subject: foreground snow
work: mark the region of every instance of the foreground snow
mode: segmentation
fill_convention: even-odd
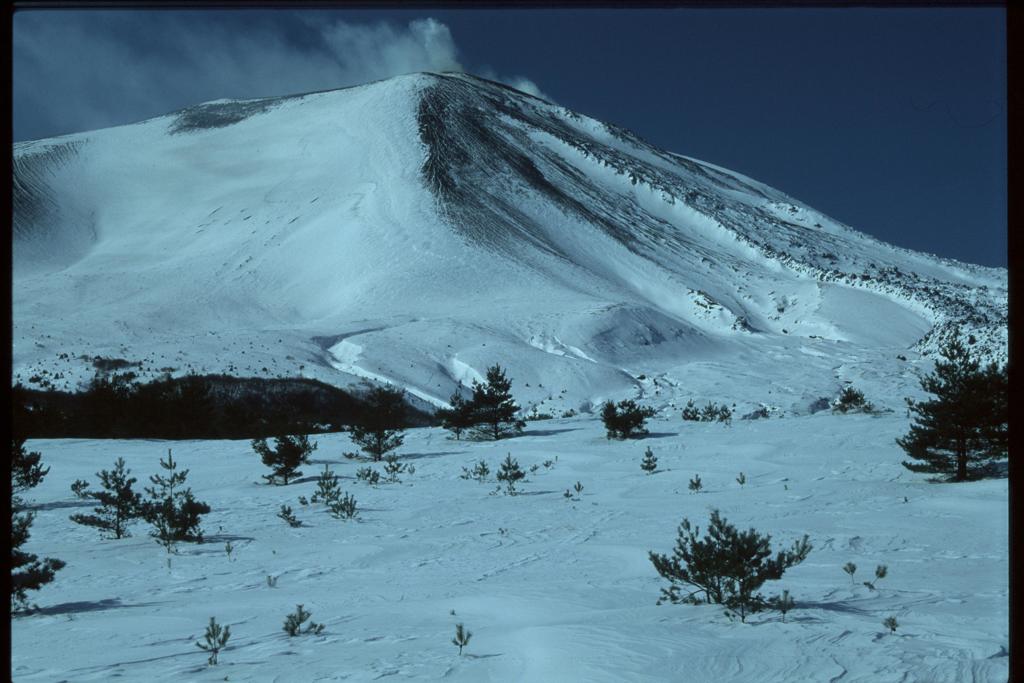
[[[651,421],[651,436],[639,441],[609,442],[592,416],[530,423],[524,436],[496,443],[452,441],[439,429],[412,430],[399,454],[417,469],[401,483],[371,488],[353,479],[358,464],[340,456],[352,447],[345,434],[318,436],[319,448],[300,482],[283,488],[259,484],[265,471],[246,441],[30,441],[52,471],[32,497],[38,512],[28,550],[68,561],[55,582],[34,596],[42,612],[12,621],[12,674],[18,681],[197,680],[293,681],[399,679],[483,681],[1000,681],[1007,680],[1008,610],[1007,482],[994,480],[957,485],[934,484],[903,469],[894,437],[907,430],[905,416],[809,416],[719,424],[682,423],[676,415]],[[782,545],[808,533],[815,550],[767,592],[789,589],[798,603],[785,622],[774,612],[757,613],[745,624],[730,622],[718,606],[655,606],[662,581],[647,558],[648,551],[669,552],[683,516],[704,527],[712,507],[740,527],[754,526]],[[87,505],[73,498],[68,486],[124,457],[142,485],[170,446],[195,493],[214,508],[206,520],[207,543],[181,546],[168,570],[165,555],[140,522],[129,540],[99,540],[96,532],[67,520]],[[311,495],[321,463],[329,463],[360,503],[359,522],[335,521],[321,506],[301,507],[296,498]],[[516,497],[493,495],[494,485],[460,479],[461,468],[483,457],[494,470],[508,452],[525,468],[540,464]],[[231,642],[214,668],[195,644],[211,615],[232,628]],[[280,625],[299,602],[327,627],[322,636],[286,637]],[[449,641],[459,621],[474,634],[463,657]],[[281,503],[290,504],[305,526],[294,530],[275,516]],[[890,567],[875,593],[860,585],[878,563]],[[638,466],[648,444],[659,458],[659,471],[648,477]],[[891,614],[901,623],[895,635],[886,634],[880,622]],[[585,486],[579,503],[561,494],[578,481]],[[706,491],[691,495],[686,482],[699,472]],[[856,588],[840,568],[850,560],[858,565]],[[734,480],[741,470],[748,480],[743,488]],[[223,547],[228,540],[235,548],[230,561]]]

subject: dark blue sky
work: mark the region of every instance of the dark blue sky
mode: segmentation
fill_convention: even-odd
[[[1006,47],[1003,9],[513,10],[137,12],[19,12],[14,21],[14,139],[30,139],[140,120],[200,101],[226,97],[253,97],[336,87],[411,71],[457,68],[538,90],[562,105],[630,129],[658,146],[733,169],[780,189],[855,228],[898,245],[985,265],[1006,266]]]

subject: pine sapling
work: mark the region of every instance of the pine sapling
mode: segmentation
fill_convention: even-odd
[[[398,462],[397,456],[393,454],[390,454],[384,457],[385,464],[383,468],[388,482],[395,483],[399,481],[398,475],[406,471],[407,467],[405,464]]]
[[[333,473],[325,463],[323,472],[319,476],[317,480],[317,491],[310,497],[310,502],[315,503],[320,502],[327,504],[339,497],[341,493],[338,476]],[[301,497],[299,503],[304,503]]]
[[[302,624],[311,617],[311,613],[305,610],[302,604],[297,604],[295,612],[287,615],[282,629],[291,637],[308,634],[317,635],[324,631],[325,625],[310,621],[303,630]]]
[[[688,487],[690,491],[694,493],[698,493],[702,488],[702,482],[698,473],[693,479],[689,480]]]
[[[356,470],[356,476],[357,480],[364,481],[369,485],[373,486],[377,486],[380,480],[380,473],[371,467],[367,466]]]
[[[94,514],[75,514],[70,517],[71,521],[108,532],[112,538],[119,539],[130,536],[127,526],[130,521],[143,515],[143,502],[140,494],[132,490],[132,486],[138,479],[129,476],[130,470],[126,468],[124,459],[119,457],[111,471],[103,470],[97,473],[102,486],[101,491],[88,491],[88,483],[80,482],[85,486],[79,486],[80,479],[73,484],[73,491],[82,498],[95,500],[98,504],[93,510]]]
[[[461,657],[463,648],[468,645],[472,636],[472,633],[464,629],[464,626],[462,623],[456,624],[455,636],[451,642],[459,648],[459,654]]]
[[[895,616],[889,616],[882,622],[883,626],[890,630],[890,634],[895,634],[897,627],[898,629],[899,624]]]
[[[275,588],[277,584],[278,577],[268,574],[266,577],[267,586],[270,588]]]
[[[232,554],[234,547],[230,540],[225,543],[224,548],[229,561],[232,561]]]
[[[506,493],[509,495],[516,495],[516,491],[515,484],[526,476],[520,468],[517,461],[511,458],[510,452],[502,463],[496,477],[499,482],[505,482],[507,488]]]
[[[277,516],[286,522],[291,528],[298,528],[302,526],[302,522],[295,517],[290,506],[282,504],[278,513]]]
[[[756,591],[767,581],[781,579],[785,571],[805,560],[812,548],[806,535],[789,548],[773,552],[770,543],[771,537],[753,529],[743,532],[722,518],[717,510],[712,510],[710,524],[703,539],[699,538],[701,528],[692,526],[685,518],[679,528],[675,549],[671,555],[662,555],[651,552],[649,556],[659,574],[670,581],[669,588],[662,588],[662,598],[657,602],[722,604],[743,621],[748,614],[767,607],[768,601]]]
[[[203,538],[203,532],[200,526],[201,515],[211,512],[208,504],[195,500],[190,489],[178,490],[185,483],[189,470],[178,471],[169,448],[167,460],[160,459],[160,465],[168,475],[151,475],[150,480],[153,486],[145,489],[150,500],[144,504],[144,515],[153,526],[150,533],[170,554],[173,550],[174,543],[181,541],[200,543]]]
[[[205,643],[201,642],[196,642],[196,646],[205,651],[209,652],[208,665],[217,665],[218,661],[218,655],[221,649],[224,649],[230,637],[230,626],[222,626],[216,623],[215,617],[211,617],[205,633]]]
[[[316,443],[310,444],[306,435],[291,436],[283,435],[275,438],[275,445],[273,449],[268,446],[266,439],[256,439],[251,442],[252,449],[260,456],[263,464],[272,469],[271,475],[262,475],[270,485],[280,483],[287,485],[290,479],[298,478],[303,473],[298,469],[304,464],[308,464],[310,455],[317,447]]]
[[[645,450],[643,461],[641,463],[641,469],[648,474],[653,474],[657,468],[657,458],[649,446]]]
[[[745,485],[746,481],[745,473],[741,472],[740,472],[736,479],[737,482],[741,487]]]
[[[481,483],[485,482],[490,472],[489,467],[485,461],[481,459],[472,469],[463,468],[463,473],[462,478],[467,479],[474,479]]]
[[[345,493],[339,498],[333,501],[328,505],[330,513],[336,518],[341,519],[351,519],[357,517],[357,509],[356,500],[351,494]]]
[[[772,602],[773,606],[781,613],[783,622],[785,622],[786,614],[792,609],[795,604],[795,602],[790,595],[788,590],[784,590],[782,594],[776,597]]]
[[[581,494],[584,487],[578,480],[572,489],[575,491],[575,500],[580,500]]]
[[[857,569],[857,565],[852,562],[848,562],[841,568],[850,576],[851,584],[852,588],[854,584],[854,574]]]
[[[875,577],[874,581],[865,581],[862,583],[872,591],[877,590],[875,585],[877,581],[887,576],[887,565],[877,565],[875,572]]]

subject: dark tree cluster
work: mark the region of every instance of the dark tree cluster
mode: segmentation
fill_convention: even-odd
[[[467,400],[457,393],[449,400],[451,408],[438,410],[437,417],[441,420],[442,426],[450,431],[459,439],[464,432],[470,432],[481,438],[499,439],[521,433],[525,425],[525,421],[519,417],[520,408],[511,394],[511,381],[499,365],[494,365],[487,370],[485,383],[473,381],[471,398]]]
[[[654,416],[655,412],[653,408],[639,406],[632,399],[625,399],[616,404],[609,400],[602,407],[602,418],[607,434],[607,439],[624,439],[643,435],[648,433],[645,425],[646,419]]]
[[[713,422],[722,422],[727,424],[731,424],[732,416],[732,410],[724,404],[718,404],[713,402],[709,402],[702,408],[698,409],[693,400],[689,400],[687,404],[684,408],[681,415],[683,420],[688,421]]]
[[[163,438],[168,439],[269,437],[284,434],[323,432],[353,423],[366,411],[363,400],[345,391],[311,379],[236,378],[223,375],[191,375],[175,378],[167,377],[142,384],[130,373],[98,374],[81,392],[41,391],[16,386],[13,391],[15,401],[31,408],[21,418],[21,431],[31,438]],[[431,416],[409,406],[404,426],[431,424]]]

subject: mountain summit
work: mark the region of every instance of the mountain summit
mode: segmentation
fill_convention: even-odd
[[[687,396],[796,409],[850,381],[900,398],[915,385],[914,370],[956,327],[989,357],[1006,357],[1007,272],[911,252],[870,238],[761,183],[710,164],[657,149],[630,133],[499,84],[463,74],[415,74],[341,90],[259,100],[210,102],[136,124],[14,145],[14,374],[22,382],[42,373],[61,389],[91,376],[95,357],[141,362],[140,375],[222,372],[242,376],[308,376],[344,387],[363,378],[394,382],[429,404],[442,405],[459,383],[469,383],[496,361],[509,369],[522,404],[549,411],[583,407],[608,397],[641,396],[666,405]]]

